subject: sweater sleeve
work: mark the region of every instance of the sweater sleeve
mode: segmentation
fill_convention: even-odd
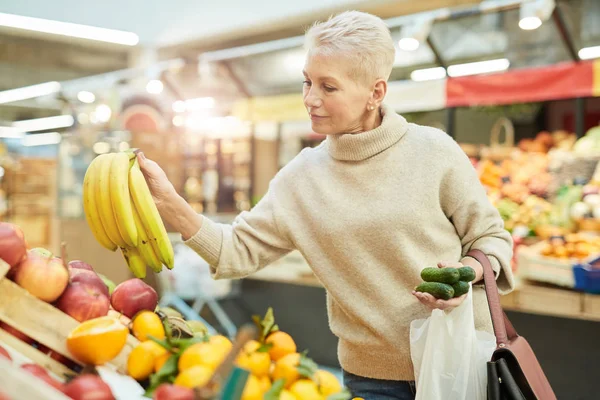
[[[221,224],[204,217],[201,227],[197,233],[185,242],[191,248],[207,261],[211,267],[211,275],[216,279],[237,279],[250,275],[293,250],[294,246],[288,238],[279,231],[275,215],[275,198],[271,185],[267,193],[251,211],[244,211],[237,216],[232,224]]]
[[[463,258],[471,249],[478,249],[488,256],[496,277],[498,287],[500,294],[506,294],[514,289],[514,279],[511,266],[513,250],[512,236],[504,228],[504,223],[498,211],[489,201],[485,190],[479,180],[475,169],[468,158],[454,142],[453,144],[458,151],[454,151],[441,185],[441,203],[444,211],[453,224],[461,240]]]

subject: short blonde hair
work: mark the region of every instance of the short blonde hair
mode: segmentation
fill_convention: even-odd
[[[316,22],[305,33],[305,48],[310,52],[328,56],[341,54],[350,58],[355,66],[353,77],[358,79],[362,78],[368,81],[379,79],[389,80],[395,59],[395,50],[393,40],[389,29],[385,22],[380,18],[371,14],[357,11],[346,11],[330,18],[324,22]]]

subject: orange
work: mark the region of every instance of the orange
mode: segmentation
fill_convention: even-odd
[[[149,349],[154,353],[155,357],[157,357],[165,355],[165,354],[170,355],[169,351],[165,348],[159,344],[151,340],[147,340],[142,343]]]
[[[260,344],[258,341],[254,340],[249,340],[244,346],[243,351],[247,353],[255,352],[255,351],[259,349],[261,345]]]
[[[271,360],[268,353],[264,352],[258,352],[256,351],[248,353],[242,350],[236,360],[237,365],[249,371],[253,374],[259,377],[267,376],[269,372],[271,364]]]
[[[213,371],[205,366],[197,365],[179,373],[174,382],[175,385],[184,387],[192,389],[199,386],[202,386],[208,382],[212,375]]]
[[[156,357],[155,359],[154,366],[154,371],[157,372],[161,369],[172,354],[168,352],[164,354]]]
[[[342,387],[340,383],[336,377],[331,372],[324,370],[319,370],[314,374],[314,379],[318,386],[320,393],[326,397],[330,395],[338,393],[342,391]]]
[[[294,395],[297,400],[324,400],[324,397],[320,394],[318,389],[316,383],[310,380],[306,379],[302,379],[293,383],[289,389],[290,393]]]
[[[197,343],[191,346],[183,352],[179,359],[178,364],[179,371],[183,371],[194,366],[201,365],[209,368],[214,371],[218,365],[223,361],[227,353],[226,351],[219,347],[210,343],[201,342],[203,343]]]
[[[271,388],[272,384],[270,380],[269,376],[263,376],[258,378],[263,392],[266,392]]]
[[[134,317],[132,324],[132,330],[133,334],[138,340],[143,341],[148,340],[150,336],[161,340],[165,338],[165,330],[162,322],[159,316],[154,312],[146,310],[139,313]]]
[[[300,361],[300,353],[293,353],[285,356],[278,360],[275,364],[271,377],[273,382],[279,379],[286,379],[285,387],[288,388],[296,381],[299,379],[299,373],[297,369]]]
[[[144,342],[137,345],[129,354],[127,362],[127,374],[136,380],[140,381],[149,377],[154,370],[156,356],[155,351],[149,344],[154,342]]]
[[[292,393],[285,389],[283,389],[280,394],[279,399],[280,400],[297,400],[297,398]]]
[[[264,395],[259,379],[253,375],[249,375],[248,379],[244,388],[242,395],[241,400],[262,400]]]
[[[115,318],[105,316],[89,320],[84,322],[79,325],[68,335],[66,344],[68,349],[73,356],[82,363],[94,365],[102,365],[112,360],[121,352],[125,345],[129,334],[129,330]]]
[[[297,347],[292,337],[288,334],[284,332],[280,331],[276,331],[268,336],[265,343],[273,345],[269,350],[269,354],[272,360],[276,361],[289,354],[295,353],[297,351]]]
[[[220,335],[216,335],[209,338],[209,343],[214,346],[218,347],[220,349],[226,354],[230,351],[232,347],[232,343],[231,342],[227,337]]]

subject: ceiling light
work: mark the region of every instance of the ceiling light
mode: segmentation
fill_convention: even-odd
[[[448,67],[448,75],[452,77],[456,77],[480,74],[504,71],[508,69],[510,65],[510,61],[507,59],[496,59],[486,61],[461,64],[453,65]]]
[[[399,40],[398,44],[400,49],[404,51],[414,51],[418,49],[420,45],[419,41],[417,39],[413,38],[403,38]]]
[[[404,51],[416,51],[420,46],[420,44],[425,42],[430,34],[433,23],[431,17],[417,17],[410,22],[410,23],[403,25],[400,32],[401,38],[398,43],[399,48]]]
[[[74,124],[74,118],[70,115],[61,115],[57,116],[26,120],[13,122],[12,126],[21,132],[32,132],[53,129],[65,128],[70,127]]]
[[[131,46],[138,44],[140,38],[135,33],[124,31],[102,28],[91,26],[50,20],[10,14],[0,13],[0,26],[27,30],[45,33],[93,40]]]
[[[61,137],[60,133],[56,132],[49,132],[51,133],[46,133],[29,135],[25,135],[21,140],[21,144],[28,147],[31,146],[50,145],[59,144],[61,141]]]
[[[555,0],[532,0],[521,4],[519,11],[519,27],[524,30],[534,30],[539,28],[543,22],[548,20],[551,16],[556,6]]]
[[[155,80],[151,80],[147,83],[146,88],[147,92],[153,94],[160,94],[163,90],[163,86],[164,88],[162,81],[154,79]]]
[[[23,132],[15,128],[11,127],[0,126],[0,138],[20,138],[23,136]]]
[[[431,68],[425,69],[415,70],[411,72],[411,79],[418,82],[423,81],[435,80],[442,79],[446,77],[446,70],[442,67]]]
[[[593,46],[595,47],[590,47],[582,48],[579,52],[578,54],[580,59],[585,60],[591,59],[600,58],[600,46]]]
[[[534,30],[538,28],[542,25],[542,22],[540,18],[534,16],[532,17],[528,17],[522,18],[519,22],[519,27],[523,30]]]
[[[95,101],[95,97],[94,93],[87,91],[80,91],[77,96],[78,100],[84,103],[90,104],[94,102]]]
[[[61,89],[61,83],[54,81],[49,82],[13,89],[2,91],[0,93],[0,104],[14,102],[43,96],[59,92]]]

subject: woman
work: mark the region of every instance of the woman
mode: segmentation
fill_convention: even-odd
[[[512,253],[511,240],[498,213],[490,203],[469,160],[452,138],[439,130],[409,123],[383,103],[395,56],[394,46],[389,30],[380,18],[355,11],[343,13],[323,23],[315,24],[306,34],[307,57],[304,69],[304,101],[314,131],[328,136],[320,146],[303,150],[274,177],[265,196],[251,211],[241,213],[231,225],[218,224],[198,214],[177,194],[158,165],[140,155],[140,162],[162,217],[180,232],[188,245],[209,263],[215,278],[242,278],[255,272],[294,249],[301,252],[327,291],[327,304],[331,330],[339,339],[338,353],[346,384],[354,395],[370,400],[415,398],[414,375],[410,354],[409,327],[411,320],[428,317],[431,308],[457,307],[465,296],[448,301],[435,300],[431,295],[413,292],[413,288],[421,282],[420,271],[427,266],[472,266],[480,281],[483,267],[475,260],[465,256],[470,249],[479,249],[489,256],[502,291],[509,291],[513,285],[510,264]],[[478,329],[492,330],[484,291],[479,287],[474,290],[475,316]]]

